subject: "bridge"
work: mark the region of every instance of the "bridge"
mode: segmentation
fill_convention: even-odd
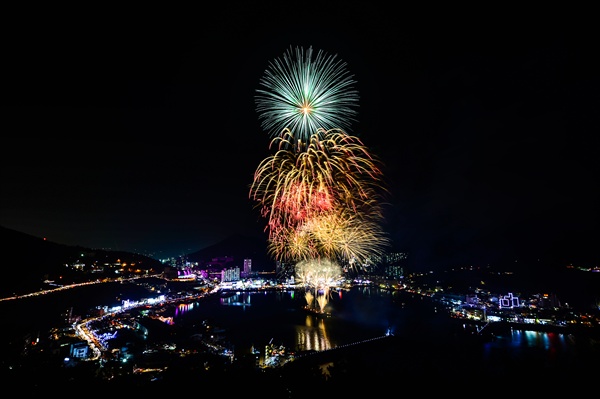
[[[394,335],[388,331],[385,335],[375,337],[351,343],[320,351],[312,351],[296,355],[294,361],[286,363],[284,368],[292,369],[296,367],[304,367],[312,365],[315,366],[330,362],[334,362],[347,356],[351,356],[359,353],[363,351],[368,351],[379,350],[384,351],[387,345],[393,344]]]

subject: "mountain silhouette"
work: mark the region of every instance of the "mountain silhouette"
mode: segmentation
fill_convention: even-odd
[[[89,280],[90,276],[66,266],[80,263],[88,265],[120,262],[134,265],[138,268],[153,274],[162,272],[165,265],[158,260],[140,254],[123,251],[113,251],[94,249],[57,243],[8,228],[0,226],[0,238],[4,251],[4,260],[3,277],[0,281],[0,297],[10,296],[38,291],[42,287],[45,280],[57,281],[62,278],[66,280]],[[233,235],[218,243],[186,255],[187,261],[196,262],[201,266],[209,264],[214,259],[227,258],[227,262],[223,263],[225,267],[243,267],[244,259],[252,259],[252,271],[271,271],[275,269],[274,262],[267,254],[267,243],[265,238]]]
[[[45,280],[52,280],[60,283],[61,277],[66,281],[86,281],[91,278],[82,271],[77,271],[66,266],[78,263],[90,266],[95,264],[120,263],[135,264],[136,268],[152,273],[160,273],[164,268],[160,261],[143,255],[122,251],[110,251],[87,248],[80,246],[71,246],[53,242],[8,228],[0,226],[0,238],[4,252],[3,256],[5,264],[3,272],[4,278],[0,280],[0,292],[3,296],[33,292],[38,290],[42,287]]]
[[[244,259],[252,259],[252,270],[257,271],[271,271],[275,269],[275,262],[269,256],[267,252],[267,243],[266,238],[247,236],[235,234],[213,245],[187,255],[187,260],[203,265],[209,263],[214,259],[230,258],[230,261],[226,262],[227,266],[238,267],[242,268]]]

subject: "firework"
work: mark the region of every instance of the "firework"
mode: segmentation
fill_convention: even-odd
[[[302,230],[307,231],[312,250],[321,256],[338,261],[349,267],[357,267],[368,264],[371,258],[382,253],[389,243],[388,238],[376,220],[370,219],[371,215],[366,215],[359,213],[347,214],[348,212],[339,211],[327,214],[307,221]]]
[[[330,287],[336,284],[337,280],[341,278],[343,272],[341,267],[336,263],[326,259],[314,259],[299,262],[296,266],[296,276],[300,283],[306,287],[305,297],[307,301],[307,306],[315,311],[315,303],[318,311],[323,313],[328,302],[330,294]]]
[[[335,209],[349,209],[355,212],[361,212],[367,208],[371,214],[379,209],[375,204],[386,190],[382,184],[382,172],[377,159],[371,155],[359,139],[349,135],[338,129],[322,130],[310,136],[306,144],[300,141],[291,147],[292,133],[285,128],[285,134],[272,140],[272,145],[278,144],[277,152],[260,163],[254,175],[254,179],[250,189],[250,196],[257,202],[263,216],[268,219],[268,226],[273,232],[287,226],[295,226],[318,215],[330,212]]]
[[[306,53],[301,49],[287,52],[282,59],[272,62],[261,80],[262,89],[257,90],[256,104],[263,127],[272,136],[270,148],[275,153],[263,160],[257,167],[250,189],[250,196],[267,222],[265,229],[269,232],[269,254],[283,264],[294,264],[296,279],[315,291],[307,292],[306,299],[317,303],[322,312],[327,301],[329,287],[334,279],[348,268],[368,264],[371,258],[380,255],[389,243],[379,224],[383,217],[381,207],[385,191],[379,160],[374,157],[357,137],[347,133],[356,113],[358,94],[353,87],[354,81],[345,68],[346,64],[319,51],[314,58],[310,47]]]
[[[263,127],[272,137],[278,136],[286,128],[290,130],[296,139],[305,141],[318,130],[337,128],[350,132],[351,122],[355,121],[356,113],[355,109],[358,105],[358,91],[352,86],[355,82],[346,69],[346,63],[319,50],[313,58],[312,46],[305,51],[301,48],[296,48],[295,52],[290,48],[282,57],[271,62],[260,82],[262,88],[258,90],[255,98],[257,111]]]
[[[350,136],[336,129],[312,135],[305,146],[301,141],[292,147],[283,142],[292,137],[292,133],[273,139],[273,143],[278,143],[276,154],[263,160],[257,169],[250,193],[266,219],[269,232],[269,254],[276,259],[288,263],[324,258],[334,260],[348,266],[365,264],[370,257],[381,254],[388,241],[378,222],[382,219],[381,200],[385,189],[381,184],[381,171],[377,159],[373,157],[356,137]]]
[[[305,285],[318,288],[331,285],[342,276],[342,268],[336,263],[330,260],[324,259],[314,259],[299,262],[296,266],[296,274],[299,278],[301,283]]]
[[[285,263],[291,263],[321,258],[332,259],[348,267],[358,268],[369,264],[370,259],[383,253],[389,242],[385,233],[381,228],[378,222],[379,215],[373,215],[366,213],[355,213],[340,209],[305,220],[302,224],[287,226],[271,231],[268,250],[272,257]]]

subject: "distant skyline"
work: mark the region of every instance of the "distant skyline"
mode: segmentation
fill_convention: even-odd
[[[295,19],[277,19],[267,8],[243,5],[219,8],[195,24],[165,17],[108,25],[106,19],[91,20],[27,16],[5,52],[8,69],[2,109],[4,126],[0,225],[58,243],[150,254],[162,258],[197,251],[236,234],[263,237],[265,224],[249,197],[249,188],[258,163],[269,154],[270,135],[263,129],[254,101],[265,69],[293,45],[338,55],[354,78],[359,98],[352,130],[382,162],[390,194],[385,208],[384,230],[389,234],[393,250],[408,252],[413,266],[424,269],[469,263],[480,264],[519,257],[598,264],[600,239],[597,99],[599,75],[595,63],[593,25],[557,23],[551,19],[475,19],[463,24],[421,19],[372,5],[329,7],[313,11],[322,15],[294,25]]]

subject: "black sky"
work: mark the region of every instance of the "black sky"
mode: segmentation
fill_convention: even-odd
[[[500,19],[488,14],[457,20],[414,15],[373,6],[327,7],[302,16],[291,13],[271,14],[267,8],[228,5],[212,12],[163,14],[159,11],[121,16],[117,12],[83,13],[74,18],[54,10],[53,15],[17,13],[4,53],[4,78],[1,225],[60,243],[150,253],[157,257],[175,256],[203,248],[234,234],[263,235],[264,223],[248,198],[249,183],[259,162],[268,154],[269,137],[261,129],[253,97],[269,61],[281,57],[288,48],[299,46],[338,55],[354,76],[360,96],[357,121],[352,130],[383,163],[390,194],[384,227],[396,249],[408,252],[414,268],[476,264],[527,258],[599,265],[598,175],[598,69],[594,59],[597,46],[594,26],[581,21],[529,17]]]

